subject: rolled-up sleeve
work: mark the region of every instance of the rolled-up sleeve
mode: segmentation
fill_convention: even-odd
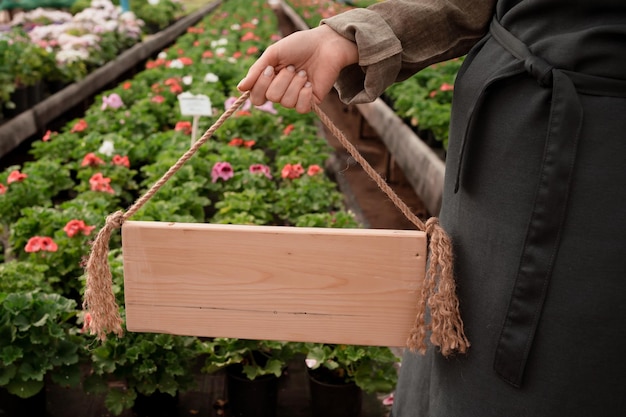
[[[493,11],[495,0],[389,0],[364,8],[357,8],[321,21],[343,36],[357,43],[359,55],[359,63],[348,67],[343,70],[336,84],[341,100],[347,103],[371,102],[381,95],[388,86],[395,82],[404,80],[429,65],[463,55],[486,33]]]

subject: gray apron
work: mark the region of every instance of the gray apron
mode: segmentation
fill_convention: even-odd
[[[619,416],[626,416],[626,233],[626,0],[499,0],[489,34],[471,50],[456,80],[441,221],[453,240],[461,311],[472,347],[467,354],[445,359],[432,348],[425,356],[404,354],[393,412],[394,417]]]

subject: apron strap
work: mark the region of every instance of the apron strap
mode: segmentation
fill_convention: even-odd
[[[490,31],[494,39],[513,55],[523,62],[525,70],[534,77],[542,87],[553,89],[549,120],[539,182],[522,252],[514,287],[496,351],[494,369],[504,380],[516,387],[521,387],[524,370],[537,328],[546,296],[554,263],[558,253],[562,227],[566,217],[566,211],[583,117],[583,112],[576,88],[568,75],[552,66],[541,58],[533,55],[527,47],[494,19],[491,24]]]

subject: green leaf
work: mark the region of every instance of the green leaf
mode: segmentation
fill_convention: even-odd
[[[31,380],[31,379],[24,381],[17,379],[13,379],[10,383],[6,385],[6,389],[12,394],[22,398],[28,398],[33,396],[43,389],[44,385],[44,381]]]

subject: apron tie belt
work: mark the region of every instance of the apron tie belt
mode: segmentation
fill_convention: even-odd
[[[495,354],[494,369],[505,381],[516,387],[521,387],[524,370],[537,328],[545,299],[554,263],[558,253],[562,227],[566,216],[566,210],[575,163],[579,136],[582,128],[583,112],[579,94],[621,97],[626,96],[626,81],[595,76],[559,69],[532,53],[526,45],[507,30],[494,18],[490,27],[490,34],[502,47],[519,60],[513,64],[495,72],[476,93],[474,102],[469,108],[464,136],[460,147],[455,186],[455,194],[460,187],[462,166],[469,135],[472,129],[476,114],[481,105],[488,87],[497,82],[526,72],[535,78],[541,87],[551,89],[552,95],[551,106],[539,179],[513,290]]]

